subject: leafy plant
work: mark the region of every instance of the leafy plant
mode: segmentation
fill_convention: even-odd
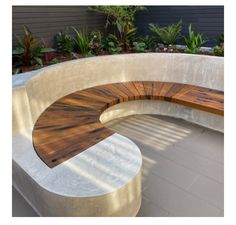
[[[224,34],[222,33],[218,35],[217,40],[217,45],[220,46],[223,44],[224,44]]]
[[[192,26],[190,23],[189,27],[188,32],[189,30],[189,35],[188,37],[184,37],[184,39],[186,46],[186,52],[195,54],[196,53],[199,51],[200,47],[206,43],[208,41],[203,38],[202,34],[198,33],[197,34],[192,30]]]
[[[42,64],[37,64],[35,65],[34,66],[34,70],[40,69],[44,67],[43,66]]]
[[[56,39],[57,47],[60,53],[61,52],[63,54],[67,54],[72,52],[73,50],[73,46],[72,41],[73,41],[71,37],[68,33],[67,31],[61,31],[63,32],[59,32],[56,36]]]
[[[16,75],[14,74],[19,74],[21,72],[21,68],[18,67],[18,68],[13,69],[13,74]]]
[[[146,36],[141,36],[137,39],[139,43],[140,42],[141,42],[145,43],[146,47],[146,49],[150,50],[154,50],[156,46],[156,38],[152,37],[154,36],[144,35]]]
[[[224,56],[224,48],[219,46],[215,46],[213,49],[214,54],[217,56]]]
[[[18,47],[14,49],[12,53],[14,57],[17,57],[18,61],[18,66],[22,65],[24,66],[28,66],[36,64],[43,65],[42,58],[43,54],[46,53],[50,52],[55,51],[54,49],[50,48],[44,48],[41,42],[33,36],[29,29],[25,26],[23,26],[24,30],[24,35],[22,38],[16,35],[17,43],[18,43]]]
[[[143,42],[134,42],[133,44],[134,46],[134,50],[137,52],[145,52],[146,47],[147,47],[145,43]]]
[[[149,24],[149,29],[154,33],[155,33],[158,39],[162,44],[169,45],[173,45],[175,44],[177,39],[181,37],[182,21],[180,21],[176,24],[173,24],[166,27],[162,27],[162,28],[157,25],[151,24],[153,23]]]
[[[109,53],[113,54],[117,54],[121,52],[122,50],[122,48],[118,46],[113,42],[112,41],[108,43],[108,47],[109,45],[108,49]]]
[[[87,53],[83,56],[88,57],[93,57],[94,55],[90,52]]]
[[[123,48],[125,51],[129,48],[130,48],[132,41],[136,33],[137,28],[134,26],[134,22],[135,16],[138,11],[145,10],[146,8],[142,6],[92,6],[94,7],[89,7],[90,10],[105,14],[107,17],[105,28],[109,28],[107,27],[110,26],[113,28],[113,34],[117,39],[119,43],[119,46]]]
[[[213,49],[214,54],[217,56],[224,56],[224,34],[222,33],[218,35],[217,40],[217,44]]]
[[[61,62],[56,58],[55,58],[53,59],[49,62],[49,66],[50,65],[56,64]]]
[[[122,50],[122,49],[119,44],[119,42],[116,36],[115,36],[111,34],[110,33],[104,41],[104,49],[108,51],[109,53],[114,54],[120,53]]]
[[[101,52],[103,48],[102,39],[102,35],[100,31],[95,31],[91,33],[91,39],[89,43],[89,48],[91,53],[97,55]]]
[[[74,27],[72,27],[73,31],[74,29],[75,35],[73,38],[75,45],[75,46],[80,53],[84,55],[88,53],[89,51],[89,37],[88,33],[86,29],[83,29],[79,31]]]

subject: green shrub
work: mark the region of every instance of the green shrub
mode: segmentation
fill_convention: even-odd
[[[192,53],[194,54],[198,52],[201,46],[205,44],[208,41],[203,38],[202,34],[198,33],[196,35],[192,29],[191,23],[189,26],[188,32],[189,30],[189,35],[188,37],[184,37],[184,39],[186,46],[186,52],[188,53]]]
[[[122,48],[116,45],[115,42],[111,41],[109,42],[108,43],[108,49],[109,53],[113,54],[117,54],[121,52],[122,50]]]
[[[83,56],[87,58],[89,57],[93,57],[94,56],[90,51]]]
[[[153,50],[155,49],[157,44],[156,45],[157,41],[156,38],[152,37],[154,36],[144,35],[146,36],[142,36],[138,37],[137,41],[140,42],[141,42],[145,43],[147,51],[148,50]]]
[[[224,48],[219,46],[215,46],[213,49],[214,54],[217,56],[222,56],[223,58],[224,54]]]
[[[224,34],[222,33],[218,35],[217,40],[217,45],[220,46],[223,44],[224,44]]]
[[[59,32],[56,36],[56,39],[57,47],[60,53],[61,52],[63,54],[68,54],[72,52],[73,50],[73,46],[72,41],[73,41],[71,37],[68,33],[67,31],[61,31],[63,32]]]
[[[50,52],[55,51],[54,49],[50,48],[44,48],[42,42],[33,36],[28,27],[24,26],[23,27],[24,31],[24,35],[22,38],[16,35],[17,43],[18,43],[18,47],[14,49],[12,53],[14,58],[15,56],[18,60],[18,66],[30,66],[36,64],[40,65],[41,66],[43,65],[42,58],[43,54],[46,53]]]
[[[118,42],[120,47],[122,47],[125,51],[130,48],[131,45],[136,34],[136,32],[137,28],[134,26],[134,22],[135,16],[138,11],[145,10],[145,7],[139,6],[92,6],[94,7],[89,7],[90,10],[98,12],[106,15],[107,18],[105,27],[108,28],[108,25],[112,27],[114,31],[113,35],[115,36]]]
[[[117,54],[121,52],[122,50],[122,49],[119,45],[119,40],[118,42],[117,37],[111,34],[110,33],[106,39],[105,38],[104,45],[104,49],[110,53],[113,54]]]
[[[89,51],[89,37],[88,33],[86,29],[83,29],[79,31],[74,27],[72,27],[73,31],[74,31],[75,35],[73,38],[75,46],[75,47],[79,52],[80,53],[84,55],[88,53]]]
[[[50,65],[56,64],[61,62],[56,58],[55,58],[53,59],[49,62],[49,66]]]
[[[159,42],[168,46],[169,45],[173,45],[175,44],[177,39],[181,37],[182,21],[180,21],[176,24],[173,24],[166,27],[162,27],[162,28],[157,25],[151,24],[149,24],[149,29],[156,35],[158,40],[161,41]]]
[[[145,52],[147,46],[146,45],[144,42],[134,42],[133,45],[134,45],[133,49],[137,52]]]
[[[97,55],[102,52],[103,46],[102,39],[102,35],[100,31],[94,31],[90,33],[91,38],[89,44],[89,48],[91,53],[95,55]]]

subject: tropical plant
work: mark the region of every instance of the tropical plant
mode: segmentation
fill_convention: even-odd
[[[119,42],[116,36],[115,36],[111,34],[109,34],[103,42],[104,50],[105,50],[112,54],[116,54],[121,52],[122,50],[122,49],[119,44]]]
[[[75,46],[75,47],[79,52],[80,53],[84,55],[88,53],[89,51],[89,37],[88,33],[86,29],[82,29],[79,31],[74,27],[72,27],[73,31],[74,31],[75,35],[73,38]]]
[[[152,32],[156,34],[157,38],[162,44],[169,45],[173,45],[176,43],[177,39],[181,37],[182,21],[179,21],[178,23],[170,25],[166,27],[159,27],[158,25],[150,24],[149,23],[149,28]]]
[[[56,58],[55,58],[53,59],[49,62],[49,66],[50,65],[56,64],[61,62]]]
[[[196,53],[199,51],[200,47],[206,43],[207,41],[207,40],[203,38],[202,34],[198,33],[194,33],[193,29],[192,31],[192,26],[190,23],[188,30],[189,32],[188,37],[184,37],[184,39],[186,46],[186,52],[195,54]]]
[[[46,53],[50,52],[55,51],[54,49],[50,48],[44,48],[41,41],[34,37],[27,26],[23,26],[24,31],[24,35],[22,38],[16,35],[17,43],[18,43],[18,47],[14,49],[12,53],[14,58],[15,56],[18,60],[18,66],[22,65],[24,66],[28,66],[36,64],[41,65],[43,65],[42,58],[43,54]]]
[[[224,34],[222,33],[218,35],[217,40],[217,44],[213,49],[214,54],[217,56],[224,56]]]
[[[145,43],[143,42],[134,42],[133,45],[134,45],[133,49],[137,52],[145,52],[145,51],[147,47]]]
[[[218,35],[217,40],[217,45],[220,46],[224,45],[224,34],[222,33]]]
[[[109,45],[108,49],[109,53],[113,54],[117,54],[121,52],[122,50],[122,48],[118,46],[113,42],[112,41],[108,43],[108,47]]]
[[[89,52],[84,55],[84,57],[88,57],[86,58],[90,57],[93,57],[95,55],[91,54],[93,53],[89,51]]]
[[[150,50],[154,50],[156,46],[156,44],[157,42],[155,37],[147,35],[143,36],[140,36],[137,40],[138,42],[142,42],[145,43],[146,47],[146,49]]]
[[[61,31],[63,32],[59,32],[56,36],[56,40],[57,46],[58,51],[62,53],[63,54],[68,54],[72,52],[73,50],[72,38],[71,37],[68,33],[67,31]]]
[[[91,53],[97,55],[101,52],[103,48],[102,39],[102,35],[100,31],[94,31],[90,33],[91,38],[89,44],[89,48]]]
[[[125,51],[129,49],[134,38],[136,33],[137,28],[134,26],[134,22],[135,16],[138,11],[145,10],[146,8],[142,6],[92,6],[94,7],[89,7],[90,10],[105,14],[107,16],[105,28],[109,28],[107,27],[110,26],[113,28],[113,34],[117,39],[119,43],[119,46],[123,48]]]
[[[215,46],[213,49],[214,54],[217,56],[224,56],[224,48],[219,46]]]

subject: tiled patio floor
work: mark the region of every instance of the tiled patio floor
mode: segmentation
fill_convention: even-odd
[[[223,216],[223,198],[224,187],[223,168],[223,147],[224,139],[223,134],[188,123],[182,120],[160,116],[146,115],[137,115],[114,120],[105,125],[119,133],[126,136],[133,140],[140,148],[143,156],[143,201],[138,216]],[[37,216],[34,212],[15,190],[13,192],[13,216]]]

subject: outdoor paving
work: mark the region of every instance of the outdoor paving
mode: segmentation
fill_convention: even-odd
[[[223,151],[224,143],[224,138],[223,134],[181,120],[162,116],[146,115],[135,115],[114,120],[107,123],[106,125],[118,133],[130,138],[139,146],[143,156],[143,189],[142,194],[143,198],[141,208],[137,216],[156,216],[161,217],[170,216],[224,216],[224,155]],[[14,188],[13,190],[13,216],[38,216],[24,200]]]

